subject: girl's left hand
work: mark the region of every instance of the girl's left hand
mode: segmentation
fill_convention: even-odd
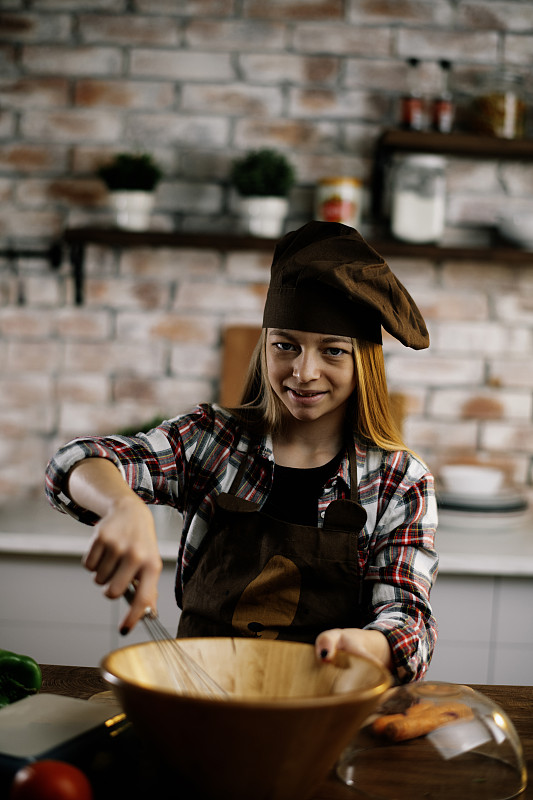
[[[392,660],[391,651],[387,639],[384,634],[376,630],[364,630],[356,628],[339,628],[325,631],[319,634],[315,642],[315,649],[318,659],[324,662],[333,662],[338,651],[343,651],[368,658],[390,670],[392,669]]]

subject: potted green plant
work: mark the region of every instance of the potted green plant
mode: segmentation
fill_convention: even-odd
[[[233,162],[230,174],[230,180],[239,196],[239,208],[244,228],[249,234],[275,238],[281,234],[288,207],[288,195],[296,180],[296,173],[290,161],[280,152],[270,149],[262,149],[249,152]]]
[[[143,153],[134,154],[128,153],[118,153],[110,163],[102,165],[98,171],[98,175],[106,185],[110,194],[110,200],[115,210],[117,223],[120,227],[137,230],[142,230],[147,227],[154,203],[155,191],[163,173],[159,166],[149,154]]]

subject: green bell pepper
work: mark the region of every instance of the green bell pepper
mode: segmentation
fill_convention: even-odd
[[[42,681],[42,675],[40,667],[34,659],[28,656],[18,654],[5,650],[0,650],[0,708],[16,701],[28,695],[35,694],[39,691]]]

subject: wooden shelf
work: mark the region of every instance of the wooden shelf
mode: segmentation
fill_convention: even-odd
[[[146,231],[129,231],[116,228],[94,227],[80,227],[65,230],[60,242],[54,245],[57,249],[62,245],[68,249],[75,287],[75,303],[81,305],[83,301],[85,247],[91,243],[114,248],[155,247],[209,249],[225,252],[249,250],[273,253],[277,240],[234,234]],[[470,261],[501,262],[516,264],[533,262],[533,253],[521,250],[496,238],[492,247],[469,247],[461,246],[443,247],[431,244],[417,245],[398,241],[377,233],[366,237],[369,243],[384,257],[395,256],[409,258],[421,258],[440,261],[450,259]],[[53,266],[59,266],[61,259],[57,259]]]
[[[151,247],[189,248],[209,248],[223,251],[236,250],[258,250],[273,251],[277,240],[269,238],[263,238],[246,235],[232,234],[155,231],[131,231],[123,229],[108,227],[78,227],[65,230],[62,239],[66,245],[71,246],[93,244],[99,244],[114,248]]]
[[[377,150],[430,153],[472,157],[484,159],[495,158],[500,159],[533,160],[533,140],[525,139],[505,139],[497,137],[483,136],[470,133],[454,133],[446,134],[429,132],[406,131],[398,129],[384,130],[377,143]]]
[[[487,247],[458,245],[452,246],[441,246],[437,244],[413,244],[399,241],[391,238],[366,236],[368,242],[384,257],[396,256],[401,257],[420,258],[438,261],[451,260],[493,262],[504,262],[512,264],[522,264],[533,263],[533,252],[518,248],[504,241],[494,234],[494,243]]]

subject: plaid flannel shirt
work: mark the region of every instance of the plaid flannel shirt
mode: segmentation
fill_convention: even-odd
[[[98,521],[94,514],[76,506],[63,491],[65,477],[74,464],[87,457],[104,457],[114,462],[127,482],[145,502],[172,506],[182,513],[183,521],[176,576],[176,595],[179,601],[182,588],[191,573],[190,564],[207,530],[214,511],[216,495],[228,491],[242,459],[248,462],[237,495],[263,505],[272,486],[274,462],[270,437],[253,441],[231,415],[217,406],[202,404],[189,413],[164,422],[150,432],[132,437],[115,436],[79,438],[61,448],[48,465],[46,475],[46,492],[52,504],[91,525]],[[399,681],[418,679],[425,673],[433,652],[437,631],[429,600],[430,589],[436,576],[438,560],[434,547],[437,513],[432,475],[420,460],[405,451],[390,452],[356,441],[359,500],[367,512],[366,524],[354,543],[370,601],[365,628],[383,631],[391,647],[395,672]],[[325,509],[332,500],[349,497],[349,464],[346,456],[333,477],[327,482],[319,501],[317,524],[320,528]]]

